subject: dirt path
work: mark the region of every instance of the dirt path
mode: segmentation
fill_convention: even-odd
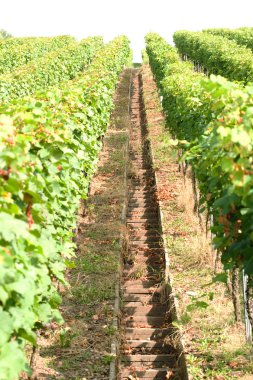
[[[40,339],[40,352],[35,361],[33,379],[62,380],[107,380],[115,358],[111,355],[111,344],[116,337],[120,345],[115,377],[111,376],[112,380],[163,379],[184,379],[181,372],[181,360],[178,331],[172,325],[171,303],[164,284],[165,266],[165,254],[162,236],[157,198],[157,192],[142,102],[140,70],[126,69],[121,76],[115,98],[115,108],[99,159],[97,172],[92,181],[89,199],[80,207],[78,228],[76,236],[78,250],[77,255],[67,274],[70,288],[62,291],[63,301],[61,308],[65,323],[62,327],[52,326],[42,332]],[[118,318],[120,335],[115,329],[114,312],[115,287],[118,281],[118,265],[121,257],[123,264],[121,279],[121,311]],[[122,211],[126,205],[126,224],[122,223]],[[127,188],[124,180],[127,167]],[[131,103],[129,97],[131,88]]]
[[[178,363],[179,355],[177,348],[176,332],[171,323],[172,319],[169,304],[169,300],[163,297],[163,287],[165,262],[163,240],[162,241],[154,175],[150,155],[141,97],[141,80],[139,71],[134,71],[132,86],[131,115],[131,128],[129,158],[127,222],[128,234],[128,249],[125,255],[121,290],[122,296],[122,309],[121,330],[122,334],[121,353],[121,361],[119,369],[119,379],[181,379],[180,370]]]
[[[69,289],[62,289],[63,302],[60,309],[65,320],[64,326],[49,326],[41,332],[39,343],[40,348],[34,364],[34,372],[33,379],[62,380],[104,380],[109,378],[110,363],[114,359],[111,355],[111,344],[115,331],[113,324],[113,310],[118,270],[118,263],[121,252],[122,217],[122,208],[125,201],[125,190],[124,181],[129,130],[129,93],[131,74],[131,69],[125,69],[121,76],[115,96],[115,109],[111,118],[111,122],[104,139],[104,145],[99,158],[98,169],[92,180],[89,198],[80,206],[78,228],[76,236],[77,248],[76,257],[67,273],[67,279],[70,285]]]

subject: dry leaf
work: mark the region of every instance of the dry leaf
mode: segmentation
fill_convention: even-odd
[[[166,379],[171,379],[171,378],[173,375],[173,371],[167,371],[166,375]]]

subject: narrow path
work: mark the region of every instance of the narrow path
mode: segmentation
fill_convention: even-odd
[[[128,250],[125,256],[121,288],[122,298],[122,308],[121,329],[122,333],[121,350],[121,357],[119,369],[119,379],[123,380],[146,379],[180,379],[178,372],[178,359],[177,351],[172,343],[174,330],[171,323],[168,300],[162,298],[162,285],[164,266],[164,252],[163,243],[160,233],[160,227],[154,175],[152,169],[146,130],[142,108],[140,75],[138,70],[133,70],[131,110],[131,125],[129,156],[127,221],[128,235]]]
[[[91,181],[89,198],[80,204],[77,234],[76,232],[77,253],[72,266],[67,270],[66,277],[71,286],[60,289],[63,300],[60,309],[65,321],[64,325],[58,326],[54,324],[48,326],[42,330],[39,340],[39,348],[33,368],[34,372],[32,379],[43,380],[108,380],[111,358],[111,345],[114,332],[113,321],[113,307],[115,295],[115,285],[117,281],[118,261],[121,250],[122,216],[122,208],[125,201],[125,167],[130,123],[128,106],[129,102],[129,91],[131,76],[131,69],[126,68],[121,74],[114,98],[115,106],[108,129],[104,138],[103,148],[100,153],[97,169]]]

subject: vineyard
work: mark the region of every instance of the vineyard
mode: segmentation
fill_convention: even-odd
[[[0,380],[34,379],[119,380],[158,379],[209,380],[252,379],[253,279],[253,66],[253,28],[225,29],[219,28],[195,32],[183,30],[174,32],[174,47],[157,33],[148,33],[145,37],[146,48],[143,52],[143,65],[132,65],[130,43],[126,36],[120,36],[105,44],[100,36],[87,37],[78,42],[70,36],[30,38],[8,38],[0,40],[0,275]]]

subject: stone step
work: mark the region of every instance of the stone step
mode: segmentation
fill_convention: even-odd
[[[136,229],[146,229],[144,230],[157,229],[157,231],[160,227],[157,221],[157,219],[155,224],[145,222],[142,220],[137,220],[133,221],[127,221],[127,223],[128,227]]]
[[[140,186],[141,185],[134,185],[136,186],[131,186],[131,188],[129,188],[129,192],[147,192],[151,195],[152,194],[154,194],[153,186],[149,185],[145,185],[144,187],[144,185]]]
[[[129,245],[130,249],[134,249],[136,247],[144,250],[153,248],[151,249],[161,248],[163,245],[162,241],[158,241],[152,242],[152,241],[144,243],[146,242],[142,241],[131,241],[130,239]]]
[[[128,223],[130,219],[139,218],[143,218],[143,217],[148,219],[148,218],[152,219],[155,224],[159,223],[158,222],[158,216],[159,218],[158,210],[153,208],[154,209],[147,210],[143,210],[133,209],[135,210],[129,209],[127,211],[126,217],[127,215],[127,221]]]
[[[166,311],[167,311],[167,307],[166,305],[156,304],[155,303],[150,305],[143,305],[137,302],[132,302],[132,303],[128,303],[128,306],[124,305],[122,310],[123,316],[148,316],[165,315]]]
[[[129,197],[128,206],[128,208],[132,208],[136,207],[140,208],[141,207],[153,207],[158,208],[156,201],[153,196],[142,194],[138,194],[134,195],[133,193],[133,196]]]
[[[158,328],[164,327],[166,321],[166,317],[164,316],[155,316],[135,315],[136,314],[129,316],[123,316],[122,322],[126,327],[137,328]]]
[[[122,356],[121,360],[122,364],[129,365],[135,365],[139,367],[141,367],[141,365],[157,367],[164,367],[162,366],[172,367],[176,365],[176,358],[174,354],[169,354],[145,355],[137,354],[135,355],[126,355]]]
[[[120,371],[120,380],[136,380],[140,379],[147,380],[165,380],[169,379],[169,377],[172,371],[171,368],[167,367],[163,368],[147,369],[143,369],[143,367],[136,367],[133,369],[123,369],[123,367]]]
[[[150,195],[148,196],[153,197],[155,193],[155,189],[154,188],[150,189],[150,187],[148,190],[143,188],[143,187],[139,189],[135,188],[130,188],[128,189],[128,193],[129,197],[130,197],[135,194],[138,195]]]
[[[130,231],[129,238],[135,240],[133,239],[138,238],[142,239],[146,237],[147,238],[155,238],[157,237],[161,239],[161,235],[157,229],[152,229],[144,230],[146,229],[141,229],[138,231],[139,230],[131,232]]]
[[[137,252],[129,251],[129,253],[132,259],[132,262],[124,269],[127,271],[133,271],[142,266],[140,265],[146,265],[146,269],[145,271],[143,270],[144,273],[152,273],[152,269],[153,267],[156,271],[158,266],[159,267],[161,271],[162,274],[163,272],[164,267],[163,269],[162,267],[164,263],[164,259],[163,252],[159,253],[153,253],[153,254],[146,252]]]
[[[161,234],[158,205],[157,200],[154,171],[146,146],[146,137],[148,132],[143,124],[143,106],[141,102],[141,80],[137,72],[133,78],[132,89],[131,115],[132,127],[130,135],[130,144],[129,157],[133,169],[128,178],[128,203],[126,211],[129,247],[128,251],[130,259],[125,262],[121,288],[122,299],[121,314],[121,337],[122,341],[118,379],[127,380],[154,379],[159,380],[172,378],[174,371],[177,372],[176,350],[170,345],[164,343],[170,340],[165,338],[176,332],[172,325],[167,302],[160,302],[163,288],[161,281],[165,265],[163,241]]]
[[[138,286],[140,285],[146,288],[157,286],[158,288],[160,285],[160,283],[154,280],[150,280],[134,279],[128,279],[130,280],[125,280],[122,285],[124,287],[122,288],[129,286],[133,286],[138,285]]]
[[[137,247],[129,248],[128,252],[133,255],[136,256],[137,254],[141,254],[147,257],[147,256],[152,255],[163,255],[164,253],[164,248],[159,246],[160,247],[150,247],[146,248],[135,246]]]
[[[145,340],[149,339],[150,340],[160,341],[164,339],[166,337],[171,335],[174,329],[170,328],[126,328],[125,331],[125,336],[126,340],[139,340],[137,339]]]
[[[147,210],[157,211],[158,209],[157,205],[153,199],[151,198],[149,199],[137,200],[129,202],[128,205],[128,210],[134,211],[135,209],[138,210],[144,210],[149,209]]]
[[[155,193],[154,191],[140,190],[134,189],[130,189],[128,193],[129,198],[129,202],[130,201],[141,199],[147,200],[148,199],[153,199],[155,202]]]
[[[124,350],[130,353],[150,352],[151,353],[155,351],[155,353],[163,351],[163,353],[174,353],[176,352],[175,348],[171,345],[167,344],[163,344],[165,343],[160,341],[144,340],[127,340],[123,343],[122,348],[123,352]]]
[[[142,244],[155,243],[159,243],[156,245],[160,246],[164,243],[163,242],[161,238],[162,237],[157,235],[141,236],[131,236],[130,234],[129,239],[129,241],[134,244],[137,245]]]
[[[157,205],[153,202],[151,203],[147,203],[147,204],[142,206],[138,205],[132,205],[134,204],[128,205],[128,211],[131,212],[139,212],[137,213],[146,212],[156,212],[157,214],[158,209]]]
[[[125,269],[123,271],[123,281],[127,281],[127,279],[138,279],[138,278],[143,280],[147,279],[148,280],[154,280],[159,282],[160,274],[163,273],[163,269],[161,269],[161,265],[164,262],[161,256],[161,259],[154,260],[154,258],[149,259],[148,257],[143,258],[141,255],[138,255],[138,258],[134,257],[131,262],[125,265]]]
[[[157,217],[153,216],[154,217],[148,216],[138,216],[134,215],[129,217],[128,216],[127,223],[133,223],[137,222],[148,223],[151,227],[155,225],[157,225]]]
[[[149,304],[156,303],[160,302],[160,294],[157,292],[153,294],[123,294],[122,296],[123,304],[125,305],[129,302],[142,302],[142,304]]]
[[[127,294],[137,294],[135,295],[142,294],[152,294],[158,291],[157,287],[153,286],[154,287],[145,287],[142,285],[136,285],[132,284],[134,285],[128,285],[123,287],[122,290]]]

